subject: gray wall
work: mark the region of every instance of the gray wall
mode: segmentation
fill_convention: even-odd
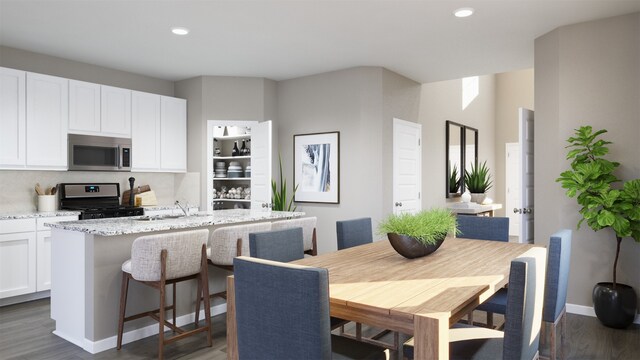
[[[340,204],[321,204],[299,203],[298,209],[318,218],[318,247],[320,253],[334,251],[336,247],[335,221],[360,217],[371,217],[375,226],[383,216],[391,212],[391,170],[392,118],[396,117],[409,121],[417,121],[420,88],[418,84],[406,78],[378,67],[358,67],[278,82],[278,144],[283,160],[284,173],[289,183],[293,182],[293,134],[299,134],[336,131],[340,131]]]
[[[598,129],[605,128],[609,130],[605,137],[611,141],[609,158],[622,163],[617,175],[626,180],[640,177],[640,78],[640,13],[561,27],[535,40],[535,105],[536,109],[535,132],[535,202],[536,212],[535,225],[536,243],[547,244],[549,236],[558,229],[565,228],[574,229],[574,237],[568,299],[569,303],[592,306],[591,291],[597,281],[611,281],[615,249],[614,233],[608,229],[595,233],[586,226],[575,232],[579,216],[575,199],[568,199],[555,179],[567,167],[565,141],[580,125],[591,125]],[[628,238],[623,240],[618,271],[618,281],[632,285],[640,294],[640,245]]]
[[[506,152],[505,143],[519,143],[519,123],[518,108],[523,107],[534,111],[534,72],[532,68],[526,70],[516,71],[496,74],[495,93],[495,163],[494,200],[498,203],[506,204],[506,174],[505,170],[506,164]],[[507,209],[503,209],[496,211],[496,216],[504,216]]]
[[[478,153],[480,162],[485,160],[495,178],[495,149],[494,144],[495,122],[495,76],[491,75],[479,76],[479,94],[466,108],[462,110],[462,83],[461,79],[422,84],[422,90],[420,108],[420,121],[423,133],[422,178],[423,198],[422,205],[423,209],[445,205],[445,164],[445,121],[449,120],[476,128],[479,132],[479,140]],[[494,198],[494,188],[488,191],[488,196]]]
[[[169,96],[174,96],[174,85],[172,81],[155,78],[81,62],[41,54],[4,46],[0,46],[0,66],[55,76],[107,85]]]

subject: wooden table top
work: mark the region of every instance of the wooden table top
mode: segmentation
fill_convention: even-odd
[[[329,272],[330,303],[398,318],[412,319],[414,315],[425,315],[444,312],[454,323],[461,316],[461,312],[473,301],[484,301],[498,289],[507,284],[511,260],[525,253],[535,245],[493,241],[447,238],[439,249],[432,254],[418,259],[407,259],[395,252],[387,240],[378,241],[373,243],[304,259],[292,263],[303,265],[327,268]]]

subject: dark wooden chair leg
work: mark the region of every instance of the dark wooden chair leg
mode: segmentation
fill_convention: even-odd
[[[204,297],[207,297],[207,293],[203,293],[202,287],[202,283],[198,281],[197,288],[197,292],[195,312],[195,327],[198,327],[199,319],[200,304]]]
[[[122,346],[122,342],[124,322],[125,315],[126,309],[126,305],[128,290],[129,277],[124,271],[122,274],[121,292],[120,301],[120,307],[118,327],[117,345],[117,349],[120,350]]]
[[[159,328],[158,355],[158,359],[161,360],[163,359],[164,340],[165,314],[165,296],[166,288],[165,290],[166,270],[166,263],[167,251],[162,249],[161,256],[161,275],[159,293],[160,293],[159,318]]]
[[[487,312],[487,327],[491,329],[493,329],[494,325],[493,318],[493,313],[489,312]]]
[[[474,321],[473,310],[470,313],[469,311],[468,318],[468,324],[470,325],[474,325]]]
[[[173,283],[172,286],[172,290],[173,292],[172,297],[173,310],[172,308],[173,320],[172,318],[174,327],[178,326],[177,325],[176,318],[176,289],[177,283]],[[174,334],[176,332],[174,328],[173,330]]]

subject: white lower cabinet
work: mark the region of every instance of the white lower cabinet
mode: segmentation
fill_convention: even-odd
[[[0,298],[4,298],[31,293],[36,291],[36,235],[35,231],[27,232],[0,234]],[[33,223],[33,230],[35,230],[35,220]]]
[[[57,222],[78,220],[78,216],[58,216],[37,218],[0,220],[0,299],[43,291],[51,289],[51,230],[43,224]]]

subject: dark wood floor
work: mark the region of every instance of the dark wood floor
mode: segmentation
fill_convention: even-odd
[[[113,349],[93,355],[70,343],[52,334],[54,323],[49,317],[50,304],[48,299],[34,301],[0,308],[0,359],[142,359],[155,358],[157,354],[157,336],[151,337],[124,345],[121,351]],[[600,360],[619,359],[640,360],[640,326],[635,325],[625,330],[615,330],[604,327],[594,318],[568,314],[567,344],[565,344],[565,352],[568,359],[585,360]],[[213,344],[211,348],[206,347],[206,339],[204,334],[182,340],[165,348],[166,359],[207,359],[211,360],[226,359],[226,323],[224,314],[213,317]]]

